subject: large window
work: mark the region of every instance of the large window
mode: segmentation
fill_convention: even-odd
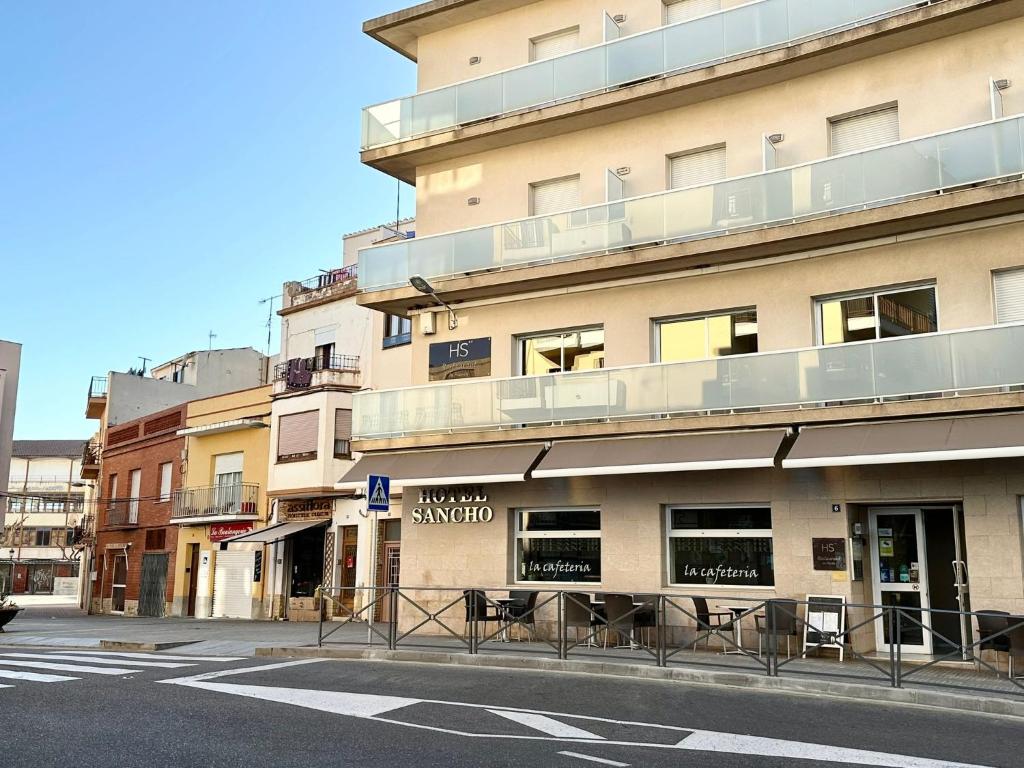
[[[399,346],[411,343],[411,319],[402,317],[397,315],[386,314],[384,320],[384,327],[383,348],[389,348]]]
[[[601,581],[601,543],[600,512],[595,510],[562,509],[558,510],[521,510],[516,513],[516,569],[515,580],[522,582],[596,583]]]
[[[352,417],[352,413],[351,409],[335,409],[334,442],[334,457],[340,459],[351,459]]]
[[[754,353],[758,351],[758,325],[756,308],[714,315],[666,320],[657,323],[658,360],[662,362],[675,362],[704,359],[739,354]]]
[[[319,420],[319,411],[315,410],[293,414],[283,415],[279,418],[278,427],[278,451],[277,458],[279,463],[317,459]]]
[[[870,292],[821,300],[818,302],[821,343],[829,345],[934,332],[938,330],[936,295],[934,286],[919,287]]]
[[[519,338],[521,367],[520,371],[522,375],[539,375],[573,371],[600,369],[604,367],[604,332],[602,328],[595,328]]]
[[[667,510],[667,543],[670,583],[676,585],[734,586],[774,586],[774,573],[771,510],[766,506],[731,506],[727,507],[676,507]]]

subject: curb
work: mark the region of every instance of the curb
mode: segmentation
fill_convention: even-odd
[[[268,647],[256,649],[256,657],[296,657],[440,664],[484,668],[513,669],[590,674],[664,681],[671,681],[776,692],[821,695],[864,702],[906,704],[970,713],[1005,716],[1024,719],[1024,699],[1016,701],[985,696],[969,692],[953,693],[929,690],[885,687],[881,686],[820,680],[804,680],[740,673],[601,662],[579,661],[499,655],[473,655],[453,653],[375,649],[343,649],[308,647]]]
[[[145,651],[158,651],[171,649],[191,644],[196,641],[158,642],[141,642],[123,641],[101,640],[99,647],[104,650]]]

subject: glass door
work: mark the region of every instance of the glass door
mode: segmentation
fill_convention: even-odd
[[[127,574],[127,555],[115,555],[113,559],[113,565],[111,583],[111,613],[123,613],[125,609],[125,597]]]
[[[896,640],[902,647],[902,652],[930,655],[932,651],[932,637],[929,629],[930,623],[924,527],[920,508],[876,508],[869,511],[874,603],[880,605],[901,608],[899,635]],[[879,621],[875,623],[878,650],[887,652],[893,642],[888,621]]]

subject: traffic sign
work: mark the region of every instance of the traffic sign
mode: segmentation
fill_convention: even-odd
[[[368,504],[367,505],[368,511],[388,512],[390,507],[390,477],[379,475],[369,475],[367,481]]]

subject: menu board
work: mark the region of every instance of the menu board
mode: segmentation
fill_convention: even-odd
[[[844,645],[846,602],[846,598],[841,596],[816,596],[808,595],[805,618],[803,652],[805,656],[809,650],[816,650],[822,648],[837,648],[842,662],[845,649]]]
[[[847,571],[847,559],[846,540],[842,538],[813,538],[812,543],[812,549],[813,569],[819,571]]]

